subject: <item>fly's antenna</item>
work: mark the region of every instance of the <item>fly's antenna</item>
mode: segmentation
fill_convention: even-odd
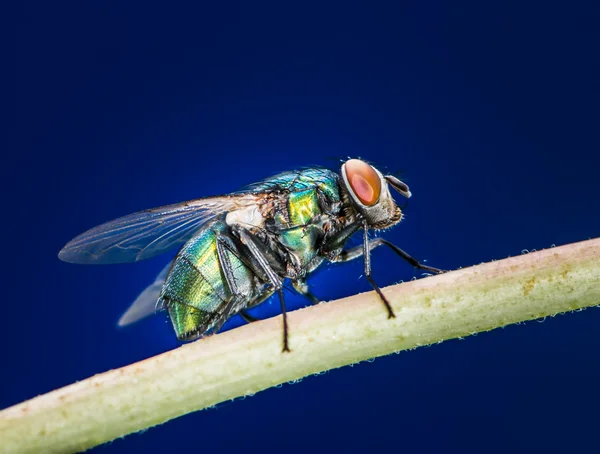
[[[406,176],[406,172],[405,170],[400,168],[397,168],[392,171],[392,170],[386,172],[386,174],[391,175],[402,181],[406,180],[405,174]],[[405,198],[403,203],[402,205],[398,205],[401,210],[405,211],[409,204],[409,198]]]

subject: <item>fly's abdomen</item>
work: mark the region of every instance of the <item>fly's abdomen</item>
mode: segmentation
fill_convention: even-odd
[[[179,253],[167,277],[161,297],[168,309],[170,317],[179,340],[191,340],[214,328],[218,329],[227,318],[255,296],[259,290],[255,276],[241,261],[236,253],[226,248],[222,249],[222,256],[227,263],[221,263],[217,249],[217,235],[228,235],[227,228],[223,221],[215,221],[207,226],[204,230],[188,242]],[[233,279],[232,286],[227,280],[223,266],[227,266]]]

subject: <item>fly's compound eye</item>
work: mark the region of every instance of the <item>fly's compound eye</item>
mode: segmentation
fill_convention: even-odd
[[[369,164],[357,159],[350,159],[345,164],[345,171],[348,182],[352,190],[358,199],[366,206],[373,206],[379,199],[381,191],[381,181],[378,174]]]

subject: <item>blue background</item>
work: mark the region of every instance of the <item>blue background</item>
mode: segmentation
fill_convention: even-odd
[[[338,158],[361,156],[400,174],[414,191],[405,221],[385,236],[427,263],[450,269],[600,235],[599,184],[600,116],[599,11],[593,2],[242,2],[193,2],[196,6],[146,2],[23,2],[15,19],[15,57],[13,90],[15,101],[2,168],[4,281],[2,299],[0,408],[95,374],[175,348],[177,343],[165,316],[157,316],[126,329],[116,329],[117,318],[168,261],[166,256],[131,265],[88,267],[61,263],[56,254],[68,240],[92,226],[139,209],[231,191],[275,173],[308,165],[337,165]],[[457,452],[595,451],[597,444],[600,310],[594,309],[433,346],[342,369],[181,418],[154,429],[97,448],[95,452],[172,452],[175,448],[201,452]],[[316,293],[326,300],[369,289],[358,262],[320,271],[312,281]],[[379,250],[373,256],[374,275],[382,286],[419,275],[389,251]],[[277,301],[258,310],[264,316],[277,314]],[[305,303],[289,294],[291,309]]]

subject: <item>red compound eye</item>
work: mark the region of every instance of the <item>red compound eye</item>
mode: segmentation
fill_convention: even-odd
[[[352,159],[345,162],[345,168],[346,176],[352,190],[358,199],[366,206],[372,206],[378,201],[381,190],[381,182],[378,174],[370,165],[360,160]]]

